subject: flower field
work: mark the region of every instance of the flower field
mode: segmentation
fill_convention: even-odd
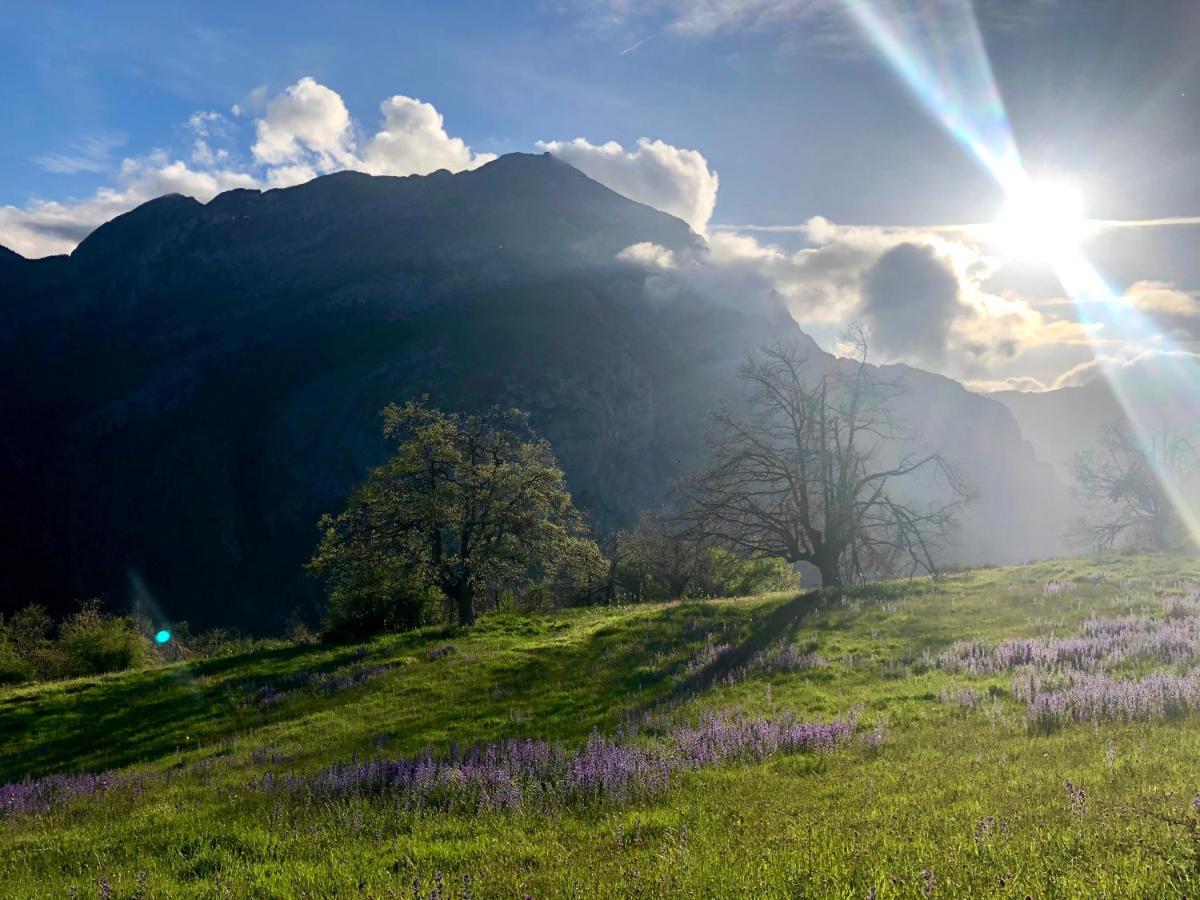
[[[299,645],[102,677],[9,689],[0,694],[0,897],[735,897],[1192,896],[1200,889],[1200,562],[1176,557],[1114,557],[985,570],[848,591],[485,618],[475,629],[435,629],[345,646]]]

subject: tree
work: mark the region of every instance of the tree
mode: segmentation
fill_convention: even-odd
[[[935,551],[969,494],[956,472],[939,454],[904,452],[910,441],[894,420],[888,405],[903,392],[899,384],[881,380],[868,362],[867,339],[858,327],[846,337],[855,354],[820,371],[792,344],[766,346],[738,370],[748,389],[745,417],[724,410],[715,414],[709,435],[710,467],[679,486],[684,514],[693,532],[748,557],[781,557],[790,563],[809,562],[818,568],[826,587],[905,570],[935,572]],[[925,506],[903,499],[896,487],[914,493],[919,481],[942,498]]]
[[[523,412],[494,408],[481,416],[444,413],[416,401],[383,410],[385,436],[396,444],[395,454],[352,493],[343,512],[321,519],[322,541],[308,567],[330,585],[330,618],[351,632],[411,627],[431,618],[440,604],[462,625],[474,624],[480,599],[539,586],[567,593],[600,576],[604,562],[570,496],[548,443],[533,436]]]
[[[773,557],[745,559],[709,540],[699,539],[683,529],[677,516],[670,509],[643,512],[634,528],[613,533],[607,544],[610,563],[606,599],[611,604],[617,596],[634,601],[669,600],[700,596],[715,597],[740,596],[795,588],[800,580],[785,560]]]
[[[1196,449],[1188,439],[1173,435],[1165,428],[1154,434],[1144,443],[1139,441],[1124,422],[1106,424],[1096,448],[1076,453],[1072,461],[1074,492],[1088,508],[1088,514],[1074,525],[1075,540],[1099,550],[1109,550],[1120,545],[1133,549],[1168,550],[1187,537],[1186,527],[1168,493],[1167,485],[1184,496],[1195,497],[1200,464]]]
[[[704,574],[708,558],[703,541],[696,540],[682,530],[669,514],[661,510],[644,512],[632,528],[619,534],[616,544],[617,561],[614,570],[614,576],[624,594],[635,599],[675,599],[687,596]]]

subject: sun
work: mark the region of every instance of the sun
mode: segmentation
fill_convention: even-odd
[[[1056,263],[1075,255],[1087,235],[1088,227],[1082,195],[1066,183],[1031,181],[1009,192],[1005,205],[992,227],[995,242],[1005,255],[1020,261]]]

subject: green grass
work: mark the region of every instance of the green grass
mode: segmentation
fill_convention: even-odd
[[[27,819],[0,821],[0,896],[96,896],[103,877],[116,897],[411,896],[416,877],[427,896],[440,872],[454,897],[469,874],[475,897],[870,897],[923,897],[929,877],[936,897],[1194,896],[1200,892],[1200,823],[1189,808],[1200,787],[1200,729],[1195,722],[1067,727],[1049,736],[1031,733],[1006,677],[971,678],[927,668],[921,660],[959,638],[997,639],[1076,631],[1086,617],[1161,608],[1161,595],[1200,578],[1200,561],[1173,557],[1112,557],[979,571],[845,592],[844,597],[782,596],[486,618],[471,631],[442,629],[377,639],[361,647],[297,646],[202,662],[0,692],[0,780],[120,768],[156,775],[143,794],[115,792]],[[879,750],[858,741],[830,753],[785,756],[684,774],[660,799],[621,806],[468,814],[400,812],[383,800],[309,805],[250,789],[263,772],[310,772],[331,762],[523,735],[580,745],[594,729],[609,734],[628,716],[653,711],[674,721],[732,705],[754,714],[830,718],[858,708],[866,727],[886,727],[890,737]],[[293,674],[381,664],[388,673],[330,698],[301,692],[267,709],[256,702],[257,690]],[[830,661],[824,668],[723,682],[725,669],[780,638]],[[990,689],[995,701],[970,712],[938,700],[943,688]],[[691,676],[685,669],[709,637],[734,649],[710,669]],[[1073,813],[1062,784],[1068,778],[1087,789],[1086,813]],[[250,752],[268,746],[289,757],[287,763],[253,764]],[[1071,580],[1076,589],[1054,598],[1042,592],[1050,578]],[[976,839],[980,822],[992,816],[991,835]],[[449,644],[457,650],[432,660],[429,651]]]

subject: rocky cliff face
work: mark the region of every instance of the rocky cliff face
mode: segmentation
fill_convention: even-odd
[[[120,605],[141,582],[167,617],[267,630],[316,594],[299,569],[315,542],[314,524],[383,453],[377,413],[386,403],[424,394],[446,408],[473,409],[499,402],[523,407],[557,450],[576,497],[602,529],[628,520],[663,497],[671,480],[700,462],[706,414],[721,397],[736,397],[734,370],[747,351],[782,335],[810,343],[778,303],[717,303],[694,292],[648,300],[645,269],[616,259],[623,247],[648,240],[683,256],[704,253],[704,244],[680,221],[619,196],[549,156],[510,155],[472,172],[395,179],[340,172],[285,191],[229,191],[205,205],[177,195],[157,199],[98,229],[71,256],[31,261],[0,252],[0,604],[7,608],[37,600],[61,607],[77,597],[104,594]],[[924,432],[952,444],[987,484],[991,499],[972,513],[973,531],[959,553],[965,561],[1006,561],[1049,552],[1052,536],[1021,503],[1055,488],[1001,406],[926,373],[911,373]]]

